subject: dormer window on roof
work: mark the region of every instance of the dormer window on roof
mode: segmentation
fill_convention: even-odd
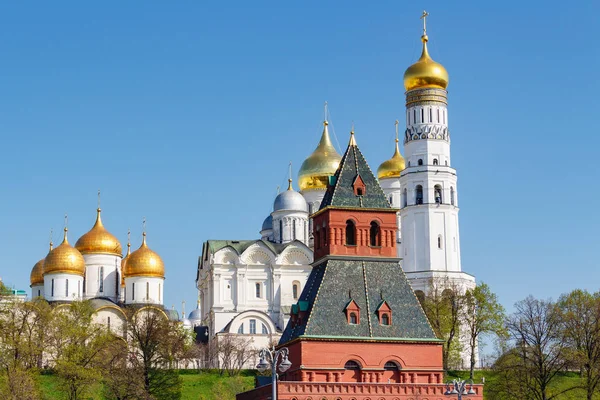
[[[376,309],[376,313],[378,317],[379,321],[379,324],[384,326],[388,326],[392,324],[392,313],[391,309],[388,304],[385,300],[382,300]]]
[[[356,302],[352,299],[350,299],[350,300],[347,304],[344,310],[345,311],[348,324],[353,325],[359,325],[360,323],[360,308]]]

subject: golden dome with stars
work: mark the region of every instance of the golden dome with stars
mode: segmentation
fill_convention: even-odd
[[[446,89],[448,85],[449,79],[448,73],[442,65],[434,61],[429,55],[427,46],[428,38],[426,31],[425,19],[429,14],[424,12],[422,17],[424,24],[423,34],[421,40],[423,44],[423,48],[421,56],[418,61],[409,67],[404,74],[404,85],[407,92],[415,89],[430,88]]]
[[[338,168],[341,158],[335,149],[331,141],[328,130],[328,123],[326,119],[323,123],[324,127],[321,139],[317,147],[314,151],[301,165],[298,175],[298,182],[301,191],[312,190],[326,190],[329,182],[329,177],[334,175]]]
[[[84,276],[86,267],[84,259],[80,252],[69,244],[67,237],[68,228],[64,227],[64,240],[60,245],[49,252],[43,263],[43,274],[63,273]]]
[[[125,276],[126,278],[138,276],[151,277],[164,278],[165,274],[164,262],[159,255],[148,247],[146,241],[146,234],[144,231],[143,236],[143,240],[139,249],[131,253],[127,258],[125,269]]]
[[[107,231],[102,222],[101,217],[101,209],[98,207],[96,221],[91,230],[79,238],[74,247],[82,254],[109,254],[111,255],[122,256],[122,248],[120,243],[117,238]]]

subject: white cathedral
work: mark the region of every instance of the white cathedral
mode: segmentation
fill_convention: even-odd
[[[312,214],[318,211],[330,180],[338,168],[341,157],[332,144],[326,119],[320,141],[315,150],[303,163],[298,174],[299,192],[294,191],[291,179],[288,190],[279,194],[274,201],[273,212],[265,219],[260,234],[262,239],[245,241],[209,240],[204,243],[202,254],[199,258],[196,283],[199,295],[198,308],[190,314],[190,324],[208,326],[210,336],[227,334],[250,335],[258,348],[278,339],[288,320],[291,306],[296,303],[311,270],[312,254]],[[392,207],[398,208],[398,228],[397,247],[399,262],[417,295],[422,296],[430,287],[432,280],[448,282],[464,291],[475,286],[475,278],[461,270],[458,206],[457,174],[451,163],[447,102],[448,72],[430,57],[427,47],[428,38],[424,29],[422,37],[422,55],[404,74],[406,102],[406,129],[404,135],[404,157],[400,154],[397,121],[396,126],[396,141],[393,157],[379,165],[377,177]]]
[[[100,208],[98,208],[95,223],[90,231],[81,236],[72,247],[67,238],[68,228],[64,228],[63,242],[55,248],[50,241],[50,252],[33,266],[30,276],[31,299],[40,297],[57,306],[79,300],[90,300],[95,311],[94,320],[107,326],[117,334],[125,336],[126,318],[123,307],[149,307],[171,319],[178,319],[177,312],[163,309],[163,296],[165,272],[164,262],[159,255],[148,247],[144,230],[142,243],[138,249],[132,252],[129,240],[127,254],[123,257],[121,245],[117,238],[107,231],[102,222]]]

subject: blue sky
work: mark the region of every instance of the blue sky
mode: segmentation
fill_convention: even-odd
[[[431,57],[444,64],[450,74],[449,105],[453,166],[458,169],[463,270],[488,283],[508,308],[527,295],[553,298],[574,288],[599,289],[600,273],[597,251],[600,221],[597,155],[600,141],[597,127],[600,59],[597,41],[600,34],[599,2],[581,2],[571,7],[562,2],[397,2],[195,2],[20,2],[0,3],[0,172],[3,181],[0,212],[0,274],[5,282],[28,289],[30,268],[46,254],[50,228],[54,229],[54,243],[60,242],[64,212],[68,213],[72,244],[94,223],[97,190],[101,188],[104,225],[125,244],[127,228],[131,227],[134,250],[141,241],[142,218],[147,217],[148,243],[166,262],[165,305],[179,308],[185,298],[188,312],[195,303],[196,260],[206,239],[256,239],[263,219],[270,212],[277,185],[285,185],[289,160],[295,172],[316,145],[320,134],[324,100],[329,102],[332,130],[344,147],[353,120],[359,145],[373,169],[393,153],[394,119],[404,122],[403,72],[420,55],[421,11],[427,10]]]

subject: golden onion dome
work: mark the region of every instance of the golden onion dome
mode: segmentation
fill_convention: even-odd
[[[40,259],[34,266],[31,272],[30,277],[30,286],[42,285],[44,284],[43,271],[44,259]]]
[[[98,207],[96,221],[91,230],[79,238],[74,247],[82,254],[107,254],[119,256],[122,256],[122,247],[117,238],[107,231],[102,222],[101,217],[101,209]]]
[[[64,233],[64,240],[60,245],[49,252],[44,261],[43,268],[43,274],[64,273],[85,276],[85,262],[83,257],[80,252],[68,243],[67,234],[67,229],[65,226]]]
[[[328,122],[324,121],[324,127],[321,139],[318,145],[314,151],[302,164],[298,174],[299,180],[299,186],[301,191],[312,190],[325,190],[329,182],[329,177],[334,175],[338,168],[341,158],[335,149],[330,139],[328,131]]]
[[[400,177],[400,173],[405,169],[405,161],[404,157],[400,154],[398,142],[398,139],[396,139],[395,151],[391,159],[384,161],[379,167],[377,171],[378,179],[395,178]]]
[[[434,61],[429,55],[427,47],[428,36],[425,33],[421,38],[423,44],[423,48],[421,56],[418,61],[409,67],[404,74],[404,84],[406,91],[422,88],[433,88],[446,89],[448,85],[449,79],[448,73],[442,65]]]
[[[143,240],[139,249],[133,252],[127,257],[125,277],[129,278],[130,277],[140,276],[151,277],[164,278],[165,273],[164,264],[160,256],[149,248],[146,243],[146,234],[144,231],[143,236]]]

